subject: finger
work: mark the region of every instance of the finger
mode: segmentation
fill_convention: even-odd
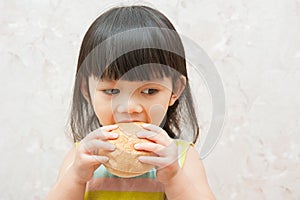
[[[91,155],[93,156],[89,156],[89,158],[87,158],[88,162],[92,164],[106,163],[109,159],[107,156]]]
[[[103,140],[114,139],[118,137],[118,134],[117,133],[109,132],[100,128],[98,129],[97,129],[93,131],[86,136],[84,140],[89,140],[96,139]]]
[[[143,123],[142,126],[144,128],[147,130],[155,132],[159,134],[164,134],[165,131],[160,127],[153,124],[151,124]]]
[[[101,129],[105,130],[106,131],[110,131],[115,129],[119,127],[118,126],[117,124],[112,124],[114,125],[109,125],[101,127]]]
[[[142,124],[142,125],[144,128],[145,129],[152,132],[156,132],[156,133],[164,136],[165,138],[170,139],[171,139],[167,132],[162,128],[153,124]]]
[[[109,151],[113,151],[115,149],[115,145],[112,144],[108,142],[106,142],[99,140],[90,140],[86,142],[85,141],[81,141],[78,147],[78,149],[84,152],[89,154],[93,154],[93,152],[98,152],[99,149],[101,149]]]
[[[164,168],[172,164],[176,160],[171,160],[165,157],[146,156],[142,156],[138,157],[138,159],[140,162],[156,166],[156,168],[160,169],[163,168]]]
[[[137,150],[142,150],[146,151],[153,152],[158,155],[160,156],[164,156],[165,154],[164,155],[164,150],[166,147],[162,145],[154,143],[138,143],[134,145],[134,148]]]
[[[165,146],[169,145],[172,141],[172,140],[168,135],[164,134],[159,134],[159,133],[147,130],[144,130],[139,132],[138,131],[137,135],[139,138],[143,138],[148,139],[156,143],[158,143]]]

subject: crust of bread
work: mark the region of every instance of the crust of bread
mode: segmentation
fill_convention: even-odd
[[[119,123],[118,128],[112,131],[118,133],[119,137],[114,140],[109,140],[109,142],[115,145],[116,149],[112,152],[105,151],[103,150],[99,150],[98,155],[104,155],[109,157],[109,161],[104,164],[104,165],[109,172],[117,176],[127,178],[138,176],[147,172],[155,166],[139,162],[138,157],[143,155],[148,156],[153,156],[154,154],[149,152],[136,150],[134,147],[135,144],[145,142],[152,142],[146,139],[140,139],[135,135],[144,128],[141,127],[142,122],[135,122],[133,123]]]

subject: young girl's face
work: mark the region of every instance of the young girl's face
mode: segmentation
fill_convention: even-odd
[[[155,124],[159,127],[167,111],[168,107],[174,104],[177,99],[177,95],[172,92],[172,82],[171,78],[156,79],[149,81],[134,81],[118,80],[114,81],[104,80],[97,80],[91,76],[89,79],[89,90],[91,98],[91,103],[101,125],[108,125],[123,122],[130,122],[137,121]]]

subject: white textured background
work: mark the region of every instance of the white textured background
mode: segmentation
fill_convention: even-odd
[[[204,160],[210,185],[218,199],[277,199],[300,199],[300,69],[300,0],[183,0],[181,1],[149,1],[148,5],[152,5],[167,15],[181,34],[188,36],[200,45],[207,53],[215,64],[223,80],[227,99],[226,103],[227,115],[223,134],[213,152]],[[55,181],[61,161],[72,144],[66,135],[65,126],[68,116],[70,99],[79,47],[84,34],[91,22],[104,10],[120,1],[52,0],[37,0],[33,1],[21,0],[0,0],[0,60],[1,66],[0,77],[0,111],[0,149],[2,158],[0,164],[0,199],[43,199]],[[201,113],[203,129],[208,128],[206,113]],[[198,105],[203,112],[207,110],[204,101]]]

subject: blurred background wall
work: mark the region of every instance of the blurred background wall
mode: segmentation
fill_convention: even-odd
[[[227,0],[197,0],[153,1],[140,2],[158,9],[172,21],[179,32],[199,44],[213,61],[223,81],[226,95],[226,118],[222,135],[213,151],[203,160],[209,181],[217,199],[300,199],[300,92],[300,0]],[[2,158],[0,164],[0,199],[44,199],[55,181],[61,161],[72,144],[66,130],[67,121],[78,53],[83,36],[92,21],[104,11],[115,5],[137,4],[139,1],[90,0],[91,1],[77,0],[0,0],[0,58],[1,62],[0,81],[0,111],[0,150]],[[209,125],[207,100],[199,94],[197,103],[201,111],[202,129],[206,130]]]

